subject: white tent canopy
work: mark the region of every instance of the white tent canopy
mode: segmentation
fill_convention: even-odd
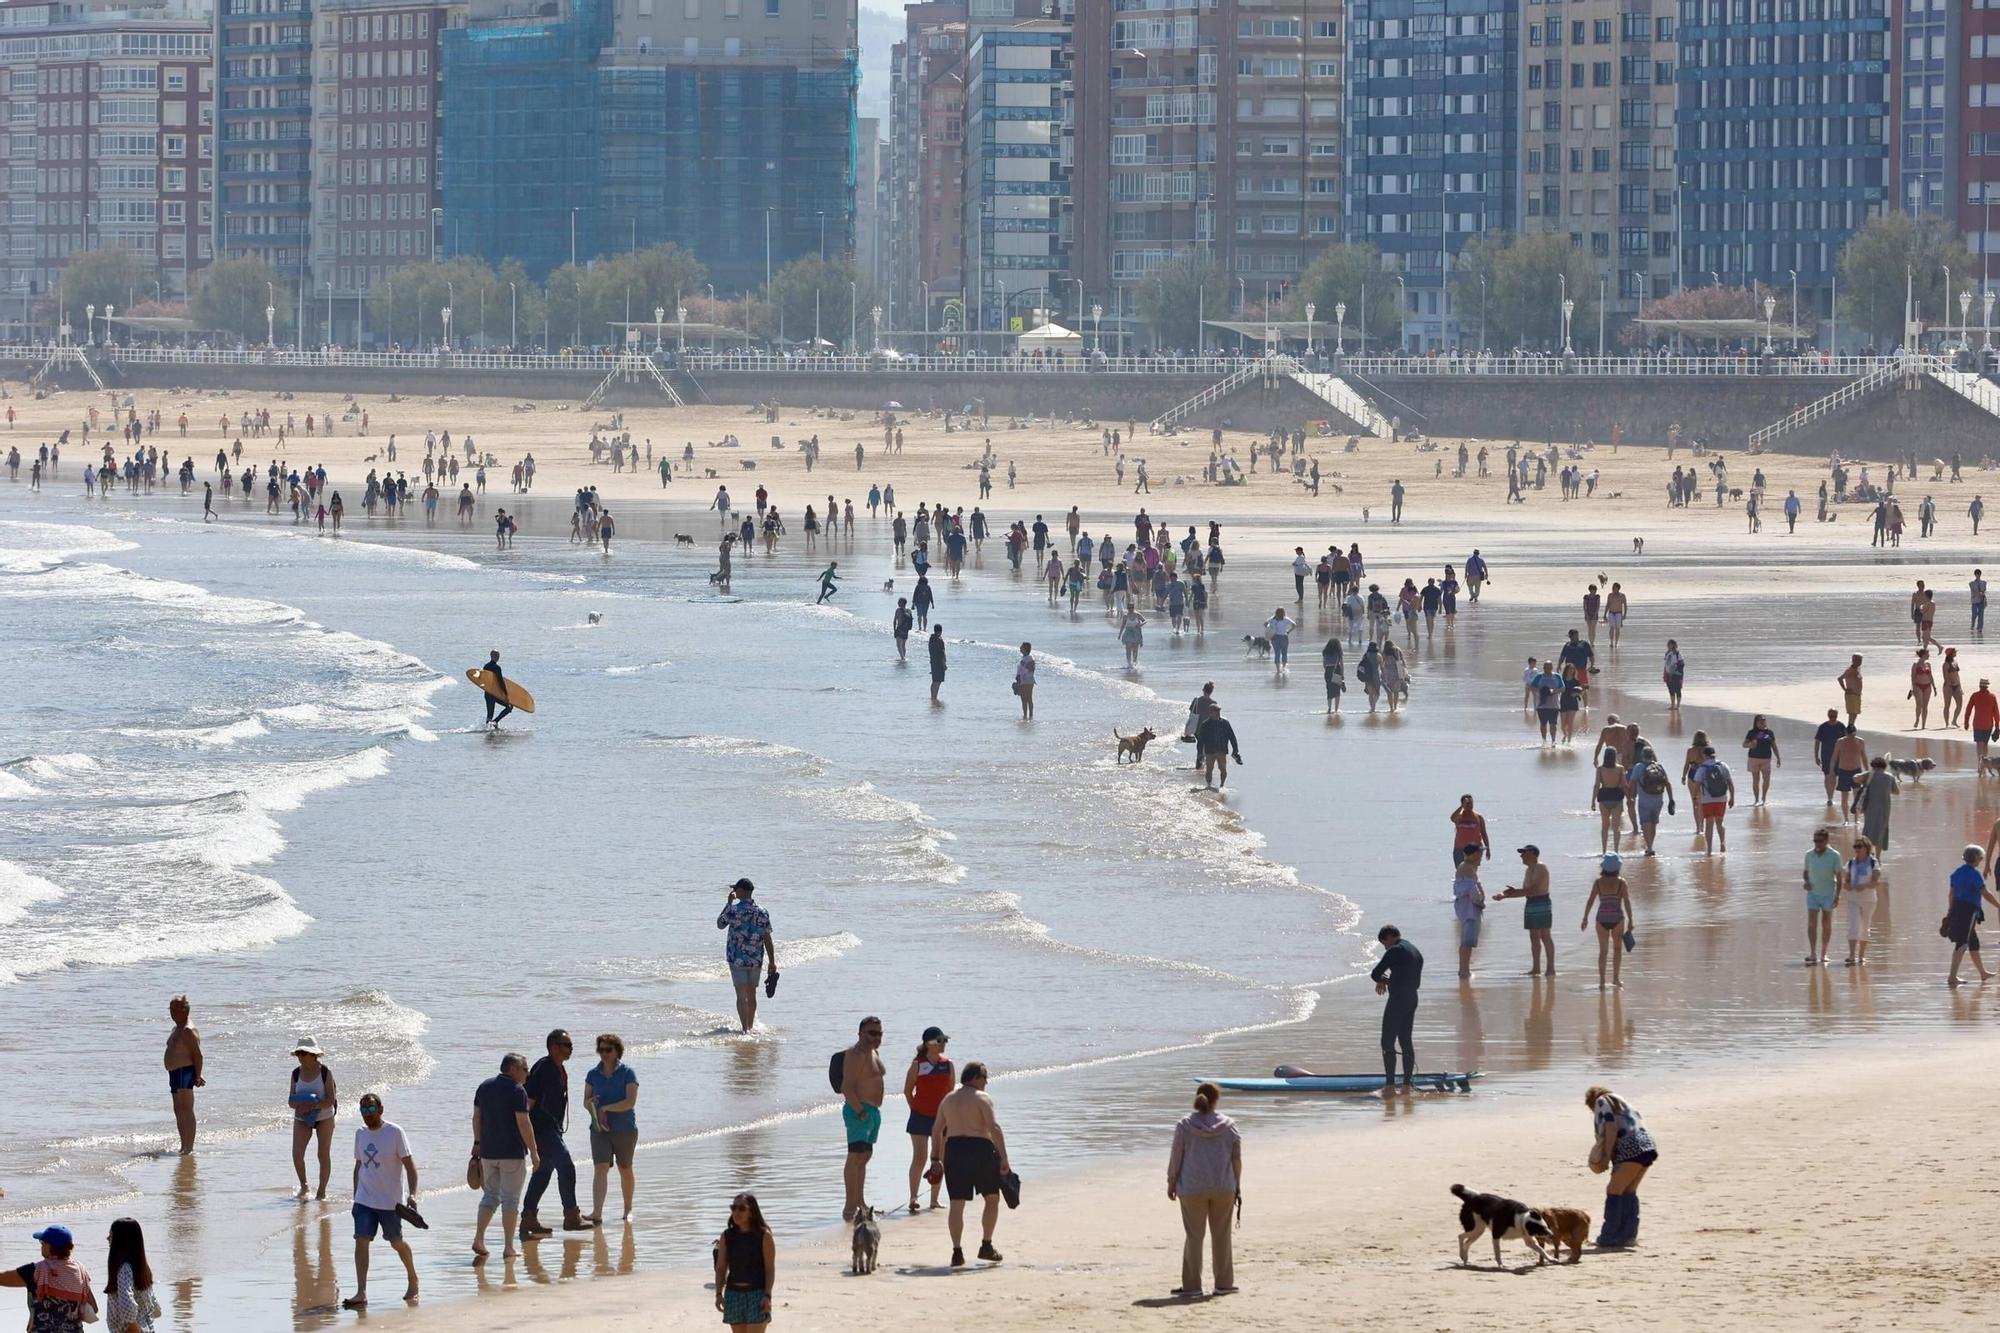
[[[1017,341],[1020,350],[1027,352],[1038,350],[1080,350],[1084,341],[1081,334],[1051,322],[1019,334]]]

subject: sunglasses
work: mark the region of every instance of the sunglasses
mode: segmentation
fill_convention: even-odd
[[[738,1202],[731,1205],[730,1211],[733,1213],[748,1211],[748,1204]]]
[[[618,1048],[608,1045],[599,1045],[596,1049],[597,1053],[602,1054],[607,1054],[616,1053]]]
[[[379,1113],[382,1109],[379,1104],[367,1103],[360,1104],[360,1111],[364,1114],[375,1113]]]

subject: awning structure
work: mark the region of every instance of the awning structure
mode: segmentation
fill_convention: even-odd
[[[1050,322],[1018,335],[1017,342],[1022,349],[1027,350],[1067,347],[1080,347],[1084,340],[1081,334],[1055,323]]]

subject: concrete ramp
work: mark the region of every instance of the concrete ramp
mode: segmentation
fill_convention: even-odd
[[[1290,378],[1327,403],[1358,426],[1364,434],[1385,438],[1390,432],[1390,423],[1366,398],[1339,376],[1305,370],[1296,366],[1288,372]]]

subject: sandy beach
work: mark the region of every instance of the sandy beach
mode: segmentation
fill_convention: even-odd
[[[1741,502],[1666,507],[1664,441],[1584,449],[1593,496],[1560,501],[1555,477],[1512,506],[1499,476],[1453,478],[1456,444],[1310,438],[1324,493],[1260,470],[1240,487],[1201,484],[1208,432],[1128,440],[1121,487],[1096,422],[944,432],[938,418],[901,416],[904,452],[884,455],[880,422],[785,405],[774,424],[744,408],[626,411],[618,428],[676,460],[675,478],[590,464],[591,414],[493,399],[359,400],[369,431],[244,440],[244,463],[324,464],[350,515],[338,546],[238,498],[209,531],[198,512],[226,413],[323,414],[334,401],[139,391],[168,424],[148,442],[197,461],[195,491],[82,500],[80,424],[105,394],[23,399],[0,451],[74,432],[58,477],[0,491],[0,520],[91,528],[75,559],[116,560],[237,599],[183,636],[194,654],[238,655],[217,625],[298,621],[372,641],[366,712],[393,682],[431,702],[384,722],[359,786],[270,810],[295,850],[251,853],[300,901],[293,920],[199,962],[23,973],[0,1003],[28,1002],[41,984],[123,1034],[176,988],[221,990],[220,1042],[241,1081],[283,1079],[272,1032],[334,1031],[343,1069],[395,1089],[426,1169],[425,1306],[396,1309],[393,1258],[377,1246],[374,1320],[422,1331],[717,1323],[700,1258],[731,1188],[784,1200],[776,1327],[852,1329],[929,1310],[938,1278],[980,1283],[979,1322],[999,1328],[1344,1323],[1390,1315],[1399,1326],[1929,1327],[1976,1318],[1978,1228],[1935,1225],[1984,1197],[1971,1147],[2000,1077],[1980,1064],[2000,987],[1946,992],[1936,920],[1957,850],[2000,816],[2000,784],[1980,780],[1963,730],[1909,731],[1907,592],[1919,577],[1940,591],[1939,637],[1963,654],[1967,690],[2000,659],[1966,629],[1966,580],[1995,552],[1964,511],[2000,472],[1895,483],[1912,524],[1899,551],[1870,548],[1866,505],[1813,521],[1826,458],[1726,453],[1732,487],[1766,473],[1764,529],[1749,533]],[[68,1162],[109,1151],[122,1206],[157,1220],[175,1277],[170,1328],[334,1327],[349,1279],[343,1123],[329,1208],[293,1213],[270,1111],[239,1113],[194,1177],[151,1160],[123,1105],[49,1145],[0,1209],[8,1228],[70,1208]],[[959,1058],[1004,1058],[994,1086],[1030,1195],[1000,1226],[1001,1268],[949,1274],[941,1216],[887,1219],[880,1274],[848,1277],[823,1058],[856,1005],[891,1014],[891,1083],[931,1013],[959,1032]],[[463,1101],[503,1043],[533,1051],[549,1022],[624,1027],[647,1059],[639,1223],[473,1272],[464,1255],[473,1200],[455,1185]],[[1137,507],[1175,527],[1221,522],[1230,560],[1205,639],[1171,637],[1155,618],[1140,671],[1123,672],[1093,591],[1073,614],[1009,571],[996,539],[940,605],[955,645],[948,710],[924,709],[919,679],[893,673],[881,631],[910,574],[865,515],[867,486],[889,482],[906,516],[922,502],[1083,528],[1128,540]],[[1302,1064],[1372,1069],[1377,1002],[1359,982],[1385,915],[1420,933],[1431,960],[1418,1035],[1426,1065],[1488,1070],[1474,1094],[1394,1106],[1296,1098],[1225,1101],[1249,1134],[1238,1297],[1171,1301],[1181,1234],[1162,1187],[1167,1137],[1196,1076]],[[1938,764],[1899,796],[1889,884],[1867,970],[1801,967],[1797,859],[1828,814],[1808,744],[1850,651],[1868,655],[1868,748]],[[1598,992],[1592,942],[1571,928],[1598,855],[1588,742],[1609,713],[1640,721],[1671,767],[1703,728],[1739,769],[1727,856],[1699,855],[1682,806],[1653,862],[1626,857],[1641,941],[1622,991]],[[1454,1182],[1601,1213],[1581,1089],[1601,1081],[1632,1097],[1661,1141],[1640,1250],[1512,1279],[1457,1269]],[[1292,600],[1290,555],[1359,542],[1386,593],[1482,550],[1494,572],[1483,602],[1411,649],[1418,685],[1406,712],[1371,717],[1358,690],[1328,719],[1314,660],[1338,618]],[[801,882],[895,859],[784,919],[797,967],[757,1042],[718,1035],[708,919],[735,840]],[[1472,982],[1451,978],[1445,809],[1469,787],[1496,828],[1489,892],[1518,875],[1512,847],[1536,840],[1556,872],[1563,980],[1530,983],[1513,904],[1494,904]],[[1616,580],[1634,607],[1576,746],[1541,747],[1518,705],[1520,662],[1559,643],[1588,584]],[[1223,800],[1189,794],[1168,741],[1140,772],[1114,766],[1107,732],[1150,724],[1169,737],[1203,679],[1219,681],[1249,755]],[[363,476],[395,460],[418,491],[427,429],[498,457],[473,525],[361,515]],[[464,942],[453,899],[430,901],[419,869],[483,911],[519,895],[508,933],[563,942],[506,959],[528,994],[489,993],[481,950],[380,976],[355,925],[388,918],[422,956]],[[493,637],[522,659],[549,706],[507,746],[466,749],[477,706],[428,678]],[[722,483],[741,509],[765,485],[791,528],[776,557],[737,558],[733,605],[709,595]],[[310,680],[266,709],[179,720],[175,753],[231,754],[230,728],[281,727],[329,687]],[[1786,747],[1772,805],[1751,809],[1738,740],[1753,712],[1772,717]],[[566,543],[571,492],[594,485],[620,522],[610,557]],[[575,915],[578,876],[603,890],[640,880],[642,931]],[[1018,640],[1045,655],[1040,720],[1017,730],[1005,684]],[[1287,675],[1239,646],[1281,602],[1302,620]],[[830,495],[855,504],[860,531],[805,551],[799,518]],[[1669,714],[1657,662],[1669,635],[1689,654],[1688,708]],[[62,792],[61,766],[30,736],[19,780]],[[895,1202],[907,1148],[887,1142],[870,1197]],[[829,558],[849,576],[833,608],[803,606]],[[521,514],[517,550],[494,559],[491,513]],[[78,657],[91,682],[165,659]],[[695,944],[656,939],[653,915],[698,917]],[[272,767],[216,785],[325,784]],[[233,673],[185,687],[209,705],[244,687]],[[530,451],[539,465],[530,495],[509,489],[507,467]],[[992,440],[994,495],[977,502],[973,464]],[[1936,495],[1940,533],[1917,539],[1915,501]],[[383,901],[351,899],[352,872],[384,883]],[[1783,531],[1787,489],[1806,506],[1796,535]],[[797,442],[818,433],[822,463],[808,473]],[[1247,465],[1254,437],[1231,431],[1224,446]],[[150,1028],[118,1056],[154,1060]],[[394,1058],[357,1055],[391,1029]],[[121,636],[81,623],[86,646]],[[299,995],[348,995],[329,1012]]]
[[[942,1217],[887,1220],[879,1272],[856,1278],[838,1241],[782,1247],[773,1328],[844,1331],[910,1318],[918,1309],[974,1309],[986,1329],[1324,1327],[1382,1321],[1400,1329],[1743,1328],[1963,1328],[1983,1310],[1982,1245],[1973,1217],[1992,1190],[1973,1161],[1983,1102],[2000,1091],[1987,1040],[1954,1038],[1922,1054],[1862,1044],[1843,1052],[1741,1066],[1738,1074],[1648,1084],[1641,1107],[1663,1153],[1648,1180],[1641,1248],[1536,1270],[1527,1248],[1509,1242],[1501,1272],[1485,1239],[1460,1268],[1453,1184],[1602,1213],[1601,1179],[1585,1170],[1590,1125],[1580,1097],[1550,1089],[1501,1108],[1430,1101],[1342,1118],[1338,1128],[1261,1134],[1259,1103],[1245,1096],[1225,1100],[1245,1131],[1243,1221],[1236,1237],[1238,1295],[1188,1302],[1173,1298],[1182,1244],[1177,1211],[1163,1196],[1168,1123],[1125,1163],[1038,1188],[998,1228],[1005,1264],[953,1274],[942,1262]],[[717,1319],[702,1272],[694,1269],[573,1290],[519,1282],[495,1298],[414,1313],[373,1313],[383,1326],[427,1333],[496,1333],[545,1328],[690,1328]],[[1956,1219],[1920,1244],[1885,1244],[1898,1219]],[[1937,1090],[1921,1127],[1913,1125],[1915,1087]]]

